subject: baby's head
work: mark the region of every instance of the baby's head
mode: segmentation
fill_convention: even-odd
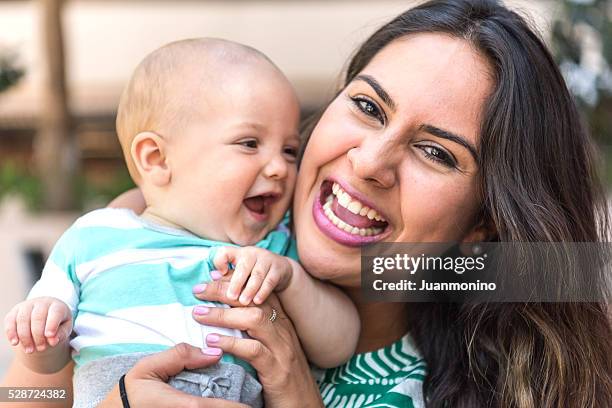
[[[294,91],[286,77],[269,59],[255,49],[229,41],[214,39],[193,39],[171,43],[149,54],[137,68],[122,95],[117,116],[117,130],[130,173],[144,195],[149,213],[205,238],[249,246],[260,240],[279,223],[290,204],[296,177],[296,157],[299,146],[298,128],[299,118],[299,105]]]

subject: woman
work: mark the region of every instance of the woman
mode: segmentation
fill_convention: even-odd
[[[445,304],[365,303],[360,295],[360,244],[335,227],[320,208],[334,184],[381,214],[388,224],[377,239],[396,242],[571,241],[602,241],[607,235],[607,216],[604,197],[595,176],[591,142],[579,120],[576,108],[547,49],[520,17],[491,1],[436,0],[407,11],[381,28],[366,41],[351,60],[342,89],[317,120],[302,156],[293,212],[299,255],[308,272],[342,287],[359,308],[363,328],[356,355],[347,365],[325,372],[318,382],[323,402],[329,406],[423,406],[474,407],[478,406],[555,407],[609,406],[612,401],[611,326],[602,303],[450,305]],[[203,323],[246,330],[253,339],[208,338],[208,344],[249,361],[258,372],[267,406],[318,406],[322,405],[291,323],[286,319],[268,320],[273,308],[283,317],[285,313],[275,297],[260,307],[236,307],[228,310],[212,309],[208,315],[193,317]],[[168,355],[177,355],[175,349],[141,363],[126,376],[127,391],[133,407],[165,385],[145,380],[172,375]],[[224,281],[208,285],[198,298],[233,303],[224,297]],[[108,406],[121,406],[117,388],[108,395]],[[181,355],[188,355],[192,349],[181,345]],[[200,401],[200,406],[212,406],[218,401]]]

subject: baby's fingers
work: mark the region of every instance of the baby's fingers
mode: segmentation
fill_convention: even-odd
[[[33,305],[30,303],[25,303],[19,306],[16,319],[17,325],[17,334],[19,338],[19,341],[22,345],[26,353],[32,353],[34,350],[34,342],[32,338],[30,321],[31,317],[32,309]]]
[[[70,335],[72,331],[72,320],[70,319],[60,324],[59,328],[57,329],[57,333],[52,337],[47,338],[48,343],[53,347],[59,343],[69,339]]]
[[[47,343],[44,333],[49,309],[49,304],[41,302],[35,302],[32,309],[31,316],[31,321],[30,321],[32,337],[37,351],[44,351],[46,347]]]
[[[244,305],[249,305],[262,286],[269,273],[270,267],[270,262],[264,257],[258,259],[253,267],[247,282],[246,286],[240,295],[239,302]]]
[[[252,271],[257,259],[253,254],[248,251],[242,251],[232,275],[227,293],[228,297],[233,300],[237,300],[244,286]]]
[[[279,284],[281,277],[281,275],[277,268],[272,267],[261,284],[259,289],[253,300],[255,304],[261,305],[270,295]]]
[[[12,346],[16,346],[19,342],[17,331],[17,326],[16,319],[18,308],[18,306],[14,306],[5,317],[4,322],[4,327],[7,338]]]
[[[58,301],[54,301],[50,306],[48,312],[44,332],[44,336],[48,339],[50,346],[55,346],[59,342],[58,333],[58,329],[62,323],[67,322],[71,319],[70,309],[64,304]]]
[[[229,265],[231,264],[235,265],[238,252],[241,248],[233,247],[222,247],[218,248],[214,258],[213,263],[216,269],[223,275],[227,274],[229,271]]]

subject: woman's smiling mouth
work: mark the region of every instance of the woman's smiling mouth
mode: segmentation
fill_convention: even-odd
[[[322,184],[317,196],[313,204],[313,216],[318,227],[330,238],[342,244],[350,246],[360,246],[379,241],[388,235],[389,225],[385,218],[376,210],[349,193],[337,182],[330,180],[325,180]]]

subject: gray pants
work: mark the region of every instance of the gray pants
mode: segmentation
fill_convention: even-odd
[[[171,378],[169,384],[175,388],[192,395],[229,400],[243,403],[253,407],[263,407],[261,384],[241,366],[229,363],[220,363],[207,368],[194,370],[186,370]],[[73,408],[88,408],[95,407],[105,398],[108,393],[118,382],[120,378],[143,357],[151,353],[134,353],[109,357],[93,361],[81,367],[75,371],[73,379],[74,400]]]

